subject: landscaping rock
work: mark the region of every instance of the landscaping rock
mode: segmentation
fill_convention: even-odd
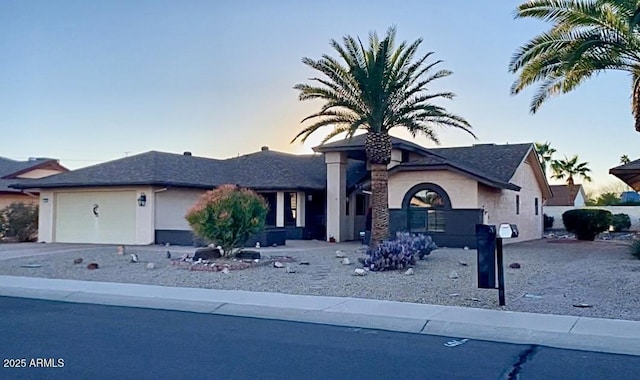
[[[298,264],[301,265],[310,265],[310,262],[306,261],[302,261]]]
[[[339,258],[344,258],[345,256],[345,255],[344,251],[340,250],[337,250],[336,253],[336,257]]]
[[[346,258],[346,257],[342,259],[342,264],[345,265],[350,265],[351,263],[349,259],[350,258]]]
[[[522,266],[518,263],[511,263],[509,266],[509,268],[516,269],[520,269],[521,267]]]
[[[259,252],[255,251],[247,251],[243,250],[237,253],[236,253],[235,257],[239,259],[245,259],[254,260],[258,259],[258,261],[261,257],[261,255]]]
[[[155,269],[155,264],[152,262],[151,262],[147,264],[146,267],[148,269]]]
[[[572,306],[579,308],[589,308],[593,307],[592,305],[584,303],[577,303],[579,304],[575,304]]]
[[[448,278],[453,279],[457,279],[459,278],[459,274],[455,271],[451,271],[448,276]]]
[[[458,261],[461,266],[468,266],[468,263],[466,261],[460,260]]]
[[[76,264],[80,264],[84,261],[83,260],[82,258],[78,258],[74,259],[73,263]]]
[[[286,273],[296,273],[296,271],[289,266],[286,266]]]
[[[194,261],[203,260],[213,260],[218,259],[222,257],[222,250],[217,247],[207,247],[201,248],[196,250],[193,259]]]
[[[167,259],[171,259],[171,255],[170,251],[167,251],[166,253],[166,257]]]
[[[137,263],[139,260],[137,254],[133,253],[129,256],[131,256],[131,262],[133,263]]]
[[[364,269],[360,268],[356,268],[354,272],[355,275],[358,276],[365,276],[367,273],[368,272]]]
[[[281,262],[277,261],[276,260],[273,264],[273,267],[276,268],[283,268],[284,266]]]
[[[121,245],[117,247],[117,254],[122,255],[126,254],[125,253],[125,247]]]
[[[97,263],[90,263],[87,265],[87,269],[92,270],[98,269],[99,267]]]
[[[411,268],[407,269],[404,273],[406,275],[414,275],[414,271],[413,268]]]
[[[226,268],[223,268],[221,272],[225,274],[230,274],[230,272],[229,268],[225,267]]]

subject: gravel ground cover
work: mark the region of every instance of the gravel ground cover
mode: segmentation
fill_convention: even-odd
[[[364,257],[363,247],[355,243],[333,244],[314,241],[292,241],[285,247],[259,249],[264,258],[288,255],[293,261],[284,263],[285,268],[275,268],[271,265],[254,265],[247,269],[232,270],[228,273],[189,270],[189,265],[177,265],[165,256],[168,249],[174,259],[185,253],[193,254],[195,247],[127,246],[125,255],[118,255],[116,246],[69,247],[47,244],[50,254],[36,255],[2,259],[18,245],[0,244],[0,275],[7,275],[189,287],[297,294],[350,297],[543,313],[635,320],[640,320],[640,261],[629,254],[628,243],[612,241],[581,242],[571,239],[543,239],[535,241],[505,245],[506,307],[499,307],[497,290],[477,288],[476,250],[440,248],[415,265],[413,276],[401,272],[371,272],[362,277],[354,275],[358,257]],[[352,262],[345,266],[335,254],[340,249]],[[99,270],[88,270],[87,263],[98,262]],[[131,263],[130,253],[137,253],[139,263]],[[520,269],[508,268],[512,263],[520,263]],[[82,257],[83,263],[74,265],[74,259]],[[155,269],[147,269],[147,263],[154,263]],[[32,252],[36,254],[39,247],[33,245]],[[287,266],[296,273],[287,273]]]

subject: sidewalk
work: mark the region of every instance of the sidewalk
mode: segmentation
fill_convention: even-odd
[[[426,334],[524,344],[535,344],[553,347],[635,355],[640,355],[640,321],[632,321],[504,311],[351,298],[312,296],[240,291],[168,287],[147,285],[5,276],[0,276],[0,296],[32,298],[60,301],[158,309],[285,320]]]

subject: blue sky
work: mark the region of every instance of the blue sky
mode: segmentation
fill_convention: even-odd
[[[401,2],[328,0],[322,2],[222,0],[200,1],[66,1],[7,0],[0,2],[0,156],[21,160],[31,156],[60,158],[62,164],[72,169],[151,150],[179,153],[188,150],[199,156],[224,158],[258,151],[263,144],[272,149],[296,153],[309,151],[308,146],[288,143],[302,127],[300,120],[318,108],[318,103],[299,102],[293,86],[316,74],[302,64],[301,57],[319,58],[322,53],[333,53],[328,41],[349,34],[364,37],[374,29],[382,36],[390,25],[397,25],[399,40],[424,39],[421,52],[435,51],[433,57],[444,61],[441,67],[454,71],[454,75],[439,81],[436,89],[456,92],[455,100],[438,103],[470,121],[481,143],[511,143],[547,141],[560,152],[556,158],[577,154],[592,167],[595,187],[614,182],[607,169],[617,165],[623,153],[636,160],[640,135],[634,131],[630,107],[630,78],[624,73],[610,72],[589,81],[573,93],[551,99],[535,116],[527,110],[534,88],[514,97],[508,92],[515,77],[507,71],[508,62],[518,46],[548,27],[532,20],[513,20],[513,13],[519,1],[508,0],[481,2],[475,0],[405,1]],[[469,145],[477,142],[463,131],[436,129],[443,146]],[[417,138],[417,144],[435,146],[424,138]]]

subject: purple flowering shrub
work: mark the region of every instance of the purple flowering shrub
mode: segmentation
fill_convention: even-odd
[[[421,260],[425,256],[438,247],[429,236],[422,234],[415,235],[407,232],[397,232],[395,240],[386,240],[380,243],[376,248],[367,250],[367,256],[363,261],[364,266],[373,271],[395,270],[402,269],[415,265],[416,259],[415,258],[416,254]]]

